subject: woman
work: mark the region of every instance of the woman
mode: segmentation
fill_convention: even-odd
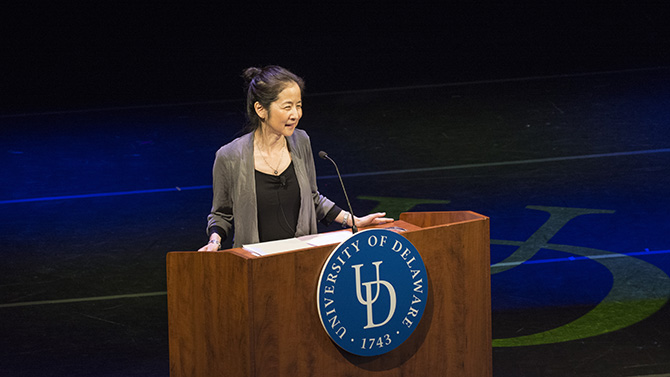
[[[305,82],[299,77],[280,66],[269,66],[262,69],[252,67],[244,70],[244,77],[247,83],[247,115],[250,132],[220,148],[216,154],[213,170],[213,204],[208,220],[209,243],[199,251],[215,251],[220,249],[222,243],[231,233],[235,224],[233,246],[288,238],[317,233],[317,220],[327,224],[333,221],[340,223],[345,227],[352,225],[352,216],[318,192],[313,155],[309,138],[305,131],[296,128],[302,115],[302,94]],[[386,213],[374,213],[361,218],[355,217],[356,225],[361,227],[391,222],[393,219],[383,217]]]

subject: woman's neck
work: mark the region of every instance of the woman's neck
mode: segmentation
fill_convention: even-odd
[[[281,149],[285,146],[286,140],[284,136],[279,134],[264,131],[264,127],[260,127],[255,131],[255,135],[256,142],[263,150],[267,151],[271,151]]]

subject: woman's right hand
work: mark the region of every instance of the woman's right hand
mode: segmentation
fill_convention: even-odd
[[[218,251],[219,249],[219,245],[213,243],[209,243],[205,245],[198,250],[199,252],[206,251]]]
[[[208,244],[207,244],[199,249],[198,251],[216,251],[220,250],[221,244],[221,238],[218,234],[214,233],[213,233]]]

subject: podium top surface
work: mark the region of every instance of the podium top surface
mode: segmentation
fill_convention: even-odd
[[[363,228],[360,230],[371,229],[387,229],[401,233],[417,231],[422,229],[440,226],[447,226],[467,222],[488,220],[488,217],[471,211],[443,211],[439,212],[408,212],[400,214],[400,218],[391,223]],[[233,248],[231,249],[214,252],[201,252],[204,253],[231,253],[246,259],[253,259],[269,257],[270,256],[300,250],[295,248],[266,255],[259,255],[249,250],[242,248]],[[192,253],[195,251],[174,251],[167,254],[180,253]]]

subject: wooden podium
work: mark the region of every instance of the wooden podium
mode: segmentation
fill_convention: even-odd
[[[172,252],[167,254],[167,275],[170,371],[172,377],[213,377],[217,376],[248,377],[316,376],[320,377],[363,376],[457,376],[492,377],[492,351],[489,237],[489,218],[472,212],[453,212],[416,212],[400,214],[400,220],[382,227],[394,226],[408,229],[402,233],[419,251],[426,266],[429,279],[428,301],[422,319],[415,331],[402,345],[383,355],[372,357],[356,356],[341,349],[329,338],[320,321],[316,300],[317,283],[324,262],[337,245],[322,246],[259,257],[239,248],[218,252]]]

